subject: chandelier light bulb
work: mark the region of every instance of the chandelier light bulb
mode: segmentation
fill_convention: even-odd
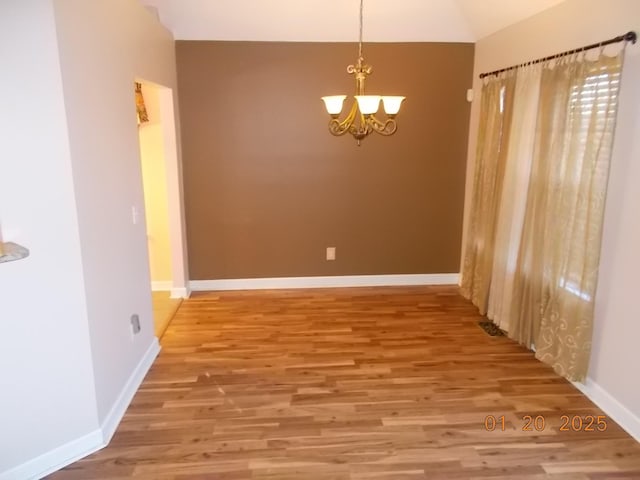
[[[406,97],[404,96],[383,96],[382,98],[384,110],[387,115],[391,116],[395,115],[399,112],[402,102]]]
[[[344,101],[347,96],[345,95],[335,95],[333,96],[326,96],[322,97],[323,102],[324,101],[327,112],[332,116],[336,116],[340,114],[342,110]]]
[[[355,97],[357,101],[360,112],[364,115],[373,115],[378,111],[381,98],[381,96],[377,95],[356,95]]]

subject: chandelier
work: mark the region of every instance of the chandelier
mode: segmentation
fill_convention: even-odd
[[[373,132],[386,136],[394,134],[397,129],[395,118],[400,109],[402,102],[406,97],[402,96],[365,95],[365,78],[372,73],[372,66],[365,64],[362,45],[363,39],[363,0],[360,0],[360,11],[359,50],[357,64],[347,66],[347,72],[354,75],[356,82],[356,90],[355,99],[348,114],[343,120],[338,119],[342,111],[346,95],[336,95],[322,97],[327,111],[331,117],[328,127],[331,134],[335,136],[341,136],[349,132],[357,141],[358,147],[363,139]],[[381,100],[386,116],[383,120],[375,116],[379,109]]]

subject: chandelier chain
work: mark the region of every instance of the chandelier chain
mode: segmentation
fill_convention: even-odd
[[[359,59],[363,59],[363,51],[362,53],[363,47],[362,48],[363,39],[363,6],[364,0],[360,0],[360,4],[359,29]]]

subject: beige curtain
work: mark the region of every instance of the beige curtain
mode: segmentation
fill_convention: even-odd
[[[613,58],[600,54],[596,60],[586,60],[582,56],[563,59],[555,65],[545,67],[542,73],[536,133],[529,187],[520,247],[513,282],[509,336],[536,350],[536,357],[553,366],[558,373],[572,380],[581,381],[586,375],[590,354],[594,304],[606,190],[613,137],[623,52]]]
[[[473,186],[461,280],[461,288],[463,295],[471,300],[483,314],[487,311],[487,306],[494,252],[495,230],[505,165],[510,126],[512,100],[515,81],[515,73],[511,71],[496,77],[492,77],[483,84],[481,99],[480,128],[477,147],[473,181]]]
[[[502,329],[508,331],[510,327],[512,290],[524,218],[534,145],[542,68],[541,64],[520,67],[517,71],[508,149],[504,174],[503,186],[500,199],[495,241],[495,251],[489,295],[487,316]]]

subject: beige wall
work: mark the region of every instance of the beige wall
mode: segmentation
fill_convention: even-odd
[[[599,402],[618,410],[618,418],[624,417],[635,435],[640,439],[640,387],[635,370],[640,361],[640,305],[637,286],[640,269],[640,216],[637,209],[640,204],[640,101],[640,44],[628,47],[620,97],[620,105],[605,217],[605,226],[596,305],[595,325],[591,363],[587,388]],[[568,0],[562,4],[481,40],[477,43],[474,73],[476,97],[480,96],[480,82],[476,76],[481,73],[600,41],[633,30],[640,32],[640,3],[636,0]],[[479,102],[474,102],[472,110],[469,149],[469,173],[467,177],[467,204],[478,126]]]
[[[473,45],[452,43],[366,44],[365,57],[375,70],[367,83],[368,91],[408,96],[398,118],[398,132],[392,137],[369,136],[358,148],[352,136],[332,137],[326,128],[329,120],[320,96],[341,93],[353,95],[354,81],[345,68],[355,61],[356,44],[220,42],[178,41],[177,51],[185,179],[185,197],[191,279],[196,280],[273,277],[350,275],[458,273],[469,109],[465,94],[472,81]],[[336,247],[336,261],[325,261],[326,247]]]
[[[108,441],[158,348],[153,329],[145,228],[143,222],[133,223],[132,207],[143,212],[143,195],[133,88],[134,78],[140,77],[175,88],[176,79],[174,42],[172,36],[136,0],[28,0],[0,3],[0,55],[7,66],[0,95],[0,126],[3,133],[0,184],[0,218],[5,239],[16,241],[31,249],[31,257],[0,268],[0,303],[5,337],[12,339],[0,351],[0,364],[10,366],[1,374],[0,445],[0,478],[35,478],[104,445]],[[139,313],[143,331],[133,337],[129,319],[133,313]]]
[[[0,265],[0,317],[6,342],[0,350],[0,479],[38,478],[103,446],[110,438],[159,348],[153,329],[145,226],[141,217],[134,221],[132,207],[143,213],[143,193],[133,83],[137,77],[176,89],[175,47],[172,35],[135,0],[25,0],[0,2],[0,56],[3,60],[0,119],[2,154],[0,158],[0,217],[4,239],[20,242],[32,250],[28,259]],[[143,331],[133,336],[130,315],[139,314]]]
[[[138,78],[176,89],[175,51],[173,37],[135,0],[54,0],[57,34],[72,162],[72,166],[91,339],[98,413],[101,423],[108,420],[112,409],[138,366],[157,343],[153,329],[148,258],[138,131],[134,105],[134,80]],[[129,319],[133,313],[139,315],[143,330],[133,338]],[[133,219],[132,208],[138,212],[138,219]]]
[[[40,478],[40,465],[48,463],[46,455],[84,438],[90,438],[99,427],[80,245],[64,101],[52,0],[22,0],[18,2],[0,1],[0,56],[2,63],[0,102],[0,217],[3,240],[20,243],[30,249],[31,255],[23,260],[0,264],[0,322],[3,340],[0,350],[0,479]],[[99,433],[92,438],[101,441]]]
[[[169,227],[167,181],[163,135],[163,129],[160,108],[159,88],[147,83],[142,83],[142,91],[150,122],[142,123],[139,127],[140,152],[142,164],[142,175],[143,179],[145,212],[149,253],[150,273],[152,282],[168,282],[172,281],[170,233]]]

